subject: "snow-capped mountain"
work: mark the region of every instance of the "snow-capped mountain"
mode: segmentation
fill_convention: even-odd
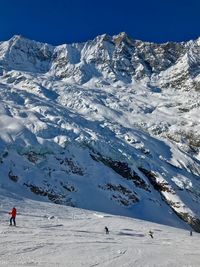
[[[184,221],[191,225],[196,231],[200,231],[200,134],[199,117],[200,103],[199,97],[200,81],[200,39],[187,42],[158,44],[134,40],[124,33],[112,37],[107,35],[98,36],[93,40],[83,43],[54,46],[29,40],[18,35],[0,44],[0,187],[7,192],[14,192],[32,198],[48,199],[54,202],[94,210],[140,218],[170,225],[183,225]]]

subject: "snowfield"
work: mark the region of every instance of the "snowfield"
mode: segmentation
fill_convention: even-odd
[[[190,236],[189,229],[174,228],[141,220],[88,211],[44,202],[34,201],[16,196],[10,197],[2,197],[3,192],[0,198],[1,202],[0,221],[0,234],[1,238],[0,247],[0,266],[39,266],[43,267],[56,266],[81,267],[103,266],[116,267],[116,266],[125,267],[200,267],[200,254],[199,250],[200,242],[200,234],[196,233]],[[17,227],[9,226],[9,217],[8,212],[14,204],[18,210],[17,223]],[[105,234],[104,229],[105,225],[109,228],[110,234]],[[153,231],[154,235],[153,240],[148,234],[149,230]]]

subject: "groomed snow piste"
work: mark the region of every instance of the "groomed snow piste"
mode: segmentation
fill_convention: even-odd
[[[102,267],[106,266],[111,267],[189,267],[200,267],[200,254],[199,250],[200,242],[200,234],[196,233],[190,236],[189,229],[184,229],[169,227],[163,225],[151,223],[147,221],[128,218],[63,206],[45,202],[35,201],[7,193],[1,190],[0,233],[0,266],[10,267],[11,266],[30,266],[51,267],[49,266],[88,267],[97,266]],[[16,207],[18,211],[17,220],[17,227],[9,226],[9,217],[8,213],[12,206]],[[105,234],[104,229],[105,225],[109,228],[110,234]],[[153,239],[148,235],[149,230],[153,231]]]

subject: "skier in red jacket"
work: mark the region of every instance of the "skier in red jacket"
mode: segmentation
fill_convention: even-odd
[[[12,225],[12,220],[14,224],[15,227],[16,225],[16,221],[15,220],[17,212],[15,207],[13,207],[12,211],[8,213],[11,215],[10,221],[10,225]]]

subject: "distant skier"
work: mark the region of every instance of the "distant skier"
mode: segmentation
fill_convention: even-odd
[[[12,221],[15,227],[16,225],[16,221],[15,220],[17,212],[16,208],[14,206],[11,212],[8,213],[11,215],[10,221],[10,225],[12,225]]]
[[[150,230],[149,233],[149,235],[152,239],[153,237],[153,231]]]
[[[192,230],[190,230],[190,236],[194,235],[193,234]]]
[[[107,226],[105,226],[104,230],[105,228],[105,233],[108,234],[109,234],[109,231]]]

